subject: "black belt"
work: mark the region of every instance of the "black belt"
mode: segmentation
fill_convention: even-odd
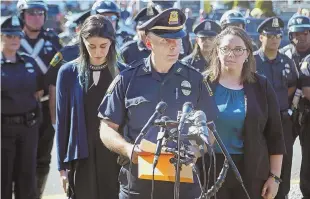
[[[34,121],[37,117],[38,116],[37,112],[37,108],[35,109],[30,111],[26,113],[13,115],[8,115],[2,114],[1,121],[2,124],[28,124],[29,122],[32,123],[31,121]]]

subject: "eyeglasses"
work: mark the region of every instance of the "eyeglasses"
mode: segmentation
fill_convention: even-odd
[[[277,35],[271,34],[262,34],[265,36],[269,39],[273,39],[274,38],[278,39],[282,38],[282,34],[275,34]]]
[[[31,16],[42,16],[46,13],[45,12],[44,10],[32,9],[30,9],[25,12],[27,13]]]
[[[118,17],[116,15],[113,15],[109,16],[105,16],[106,18],[112,22],[113,22],[117,21]]]
[[[243,52],[248,50],[245,48],[239,48],[231,49],[227,47],[220,47],[219,49],[222,54],[225,55],[230,55],[230,54],[232,51],[234,55],[237,56],[242,56],[242,55],[245,53]]]

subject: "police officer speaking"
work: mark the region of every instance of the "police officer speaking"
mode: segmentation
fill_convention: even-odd
[[[298,73],[296,68],[294,62],[285,55],[278,52],[278,51],[283,33],[284,23],[279,17],[270,17],[265,20],[258,26],[257,30],[260,34],[259,38],[262,44],[260,49],[254,53],[258,73],[266,77],[271,83],[277,95],[277,98],[280,105],[282,123],[287,154],[284,155],[281,173],[282,183],[280,184],[278,193],[276,197],[278,199],[285,199],[289,192],[290,188],[290,181],[294,139],[293,140],[292,123],[289,112],[289,97],[294,94],[297,84]]]
[[[17,4],[20,19],[22,20],[24,26],[23,30],[25,34],[25,38],[21,39],[21,50],[26,53],[30,54],[40,68],[44,75],[48,69],[48,65],[56,52],[61,48],[58,37],[54,31],[50,30],[45,30],[42,28],[46,19],[47,12],[48,8],[46,3],[44,1],[34,0],[19,0]],[[37,174],[38,198],[41,198],[50,168],[51,154],[54,136],[54,131],[51,120],[49,108],[49,98],[47,94],[47,86],[45,89],[45,95],[42,99],[41,97],[43,117],[43,122],[39,130],[39,138],[37,158]]]
[[[187,63],[195,68],[199,71],[202,72],[206,70],[209,64],[210,58],[210,52],[212,45],[214,37],[221,32],[221,27],[215,22],[211,20],[204,20],[204,21],[197,25],[195,29],[194,28],[194,32],[196,35],[196,44],[192,53],[184,58],[183,57],[183,61],[187,62]]]
[[[133,148],[132,142],[136,139],[142,128],[154,111],[156,106],[161,100],[169,104],[164,114],[173,119],[176,118],[177,111],[182,109],[182,105],[188,101],[194,104],[195,109],[201,110],[208,113],[208,119],[212,120],[216,118],[217,110],[213,99],[210,95],[204,82],[201,74],[191,67],[177,60],[180,52],[181,38],[187,34],[183,29],[186,17],[182,11],[178,9],[168,9],[139,26],[138,29],[146,31],[146,41],[150,46],[152,51],[150,56],[137,62],[114,79],[107,92],[99,108],[99,115],[102,119],[100,130],[101,141],[111,150],[133,161],[133,165],[131,173],[129,173],[129,163],[124,163],[119,175],[120,189],[119,199],[124,199],[128,198],[135,199],[141,199],[150,198],[152,187],[150,180],[143,180],[138,178],[137,167],[137,154],[142,151],[137,147]],[[170,182],[155,181],[154,199],[169,199],[173,198],[174,183]],[[181,183],[180,192],[180,198],[187,199],[198,197],[200,194],[200,189],[196,181],[193,183]],[[156,142],[157,133],[159,129],[154,126],[147,134],[148,140]],[[130,155],[134,149],[133,156]]]
[[[12,199],[12,185],[15,181],[15,198],[19,199],[23,198],[32,199],[36,198],[36,162],[40,116],[39,100],[43,93],[43,74],[33,58],[26,54],[17,52],[20,46],[20,40],[24,35],[21,28],[20,22],[17,16],[13,16],[3,20],[1,24],[1,115],[1,199]]]

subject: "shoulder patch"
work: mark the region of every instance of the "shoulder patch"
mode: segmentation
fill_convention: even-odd
[[[204,85],[205,85],[208,91],[209,95],[209,96],[213,96],[214,94],[206,78],[203,78]]]
[[[51,66],[55,67],[59,62],[63,60],[63,56],[61,52],[57,52],[55,56],[53,58],[50,63]]]
[[[106,94],[110,95],[111,94],[112,94],[115,87],[117,83],[121,80],[121,76],[119,75],[117,75],[111,83],[108,89],[107,90]]]

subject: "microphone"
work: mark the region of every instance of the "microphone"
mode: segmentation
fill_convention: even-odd
[[[140,139],[143,135],[144,136],[152,125],[155,119],[156,119],[163,114],[168,106],[165,102],[162,101],[158,103],[155,109],[155,111],[144,126],[140,132],[140,133],[137,138],[136,140]]]
[[[172,120],[166,120],[166,121],[162,118],[160,119],[156,119],[154,123],[155,126],[166,127],[177,127],[179,123],[179,122]]]
[[[181,117],[179,121],[178,130],[180,133],[183,129],[184,125],[186,119],[188,115],[193,109],[193,104],[191,102],[187,102],[183,104]]]
[[[167,130],[166,128],[162,126],[160,129],[160,133],[159,131],[157,138],[157,142],[154,158],[153,163],[153,167],[154,169],[157,165],[159,157],[161,153],[163,139],[167,136]],[[161,119],[161,121],[168,121],[170,118],[167,116],[163,116]]]
[[[215,138],[226,159],[227,159],[231,167],[234,172],[237,179],[242,185],[243,183],[243,181],[241,176],[236,166],[227,150],[220,137],[216,130],[216,127],[213,121],[209,123],[208,124],[208,128],[209,126],[211,131],[212,131]]]
[[[194,121],[194,125],[198,127],[198,134],[201,139],[208,145],[206,146],[210,146],[209,138],[209,134],[206,122],[207,120],[206,114],[203,111],[199,110],[197,111],[196,111],[193,117]]]

